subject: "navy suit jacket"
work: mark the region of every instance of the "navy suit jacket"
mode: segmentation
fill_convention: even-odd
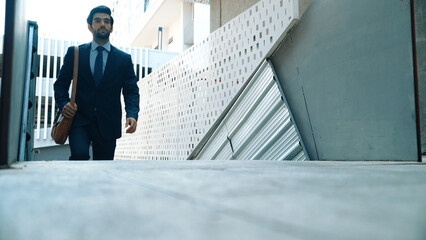
[[[96,114],[99,129],[103,137],[110,139],[116,139],[121,137],[122,115],[121,96],[121,92],[123,93],[126,113],[126,118],[131,117],[137,120],[139,111],[139,89],[137,85],[137,80],[130,55],[112,46],[111,47],[102,79],[97,87],[90,68],[89,58],[90,58],[91,43],[87,43],[79,46],[79,55],[78,74],[76,96],[77,111],[72,123],[71,130],[78,126],[84,126],[90,124],[93,120]],[[74,57],[74,47],[70,47],[65,55],[64,62],[57,79],[54,84],[55,98],[56,102],[61,110],[70,101],[69,90],[73,73]]]

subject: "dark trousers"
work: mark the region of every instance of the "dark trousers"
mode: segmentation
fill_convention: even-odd
[[[90,158],[89,151],[90,144],[92,143],[92,148],[93,160],[113,160],[115,150],[116,146],[116,139],[105,139],[101,134],[99,130],[98,125],[95,119],[91,124],[84,126],[72,128],[69,133],[69,142],[71,153],[69,160],[87,160]]]

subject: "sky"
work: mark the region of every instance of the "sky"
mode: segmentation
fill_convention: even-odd
[[[91,9],[108,1],[96,0],[26,0],[26,20],[36,21],[38,25],[39,36],[43,36],[60,39],[71,39],[86,42],[91,41],[92,36],[87,27],[86,19]],[[5,0],[0,0],[0,34],[4,35],[5,4]]]
[[[89,13],[92,8],[105,3],[101,0],[26,0],[27,5],[26,14],[28,20],[35,21],[37,22],[39,29],[39,36],[43,36],[60,39],[71,39],[81,41],[91,41],[92,36],[87,27],[86,19]]]

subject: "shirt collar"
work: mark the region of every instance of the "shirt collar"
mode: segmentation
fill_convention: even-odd
[[[94,41],[92,41],[91,44],[91,50],[93,51],[97,50],[95,49],[100,45],[98,44]],[[109,53],[111,49],[111,45],[110,42],[108,42],[102,46],[106,49],[104,50],[107,50]]]

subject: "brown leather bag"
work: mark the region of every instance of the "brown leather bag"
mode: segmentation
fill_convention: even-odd
[[[69,130],[73,120],[72,118],[66,118],[58,108],[55,118],[51,131],[51,136],[55,143],[60,144],[64,144],[66,141],[68,137]],[[77,85],[78,65],[79,52],[78,51],[78,46],[75,46],[74,63],[73,78],[71,98],[70,101],[71,105],[74,105]]]

